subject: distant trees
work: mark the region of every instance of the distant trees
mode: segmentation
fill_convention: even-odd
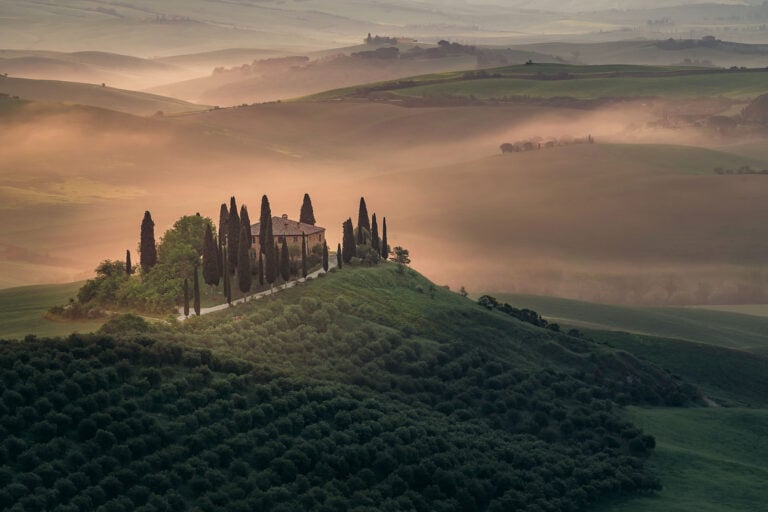
[[[307,261],[307,251],[306,234],[302,231],[302,243],[301,252],[302,278],[306,278],[308,274]]]
[[[329,269],[329,253],[327,243],[325,240],[323,243],[322,264],[323,269],[326,273]]]
[[[351,218],[343,222],[342,255],[344,263],[349,263],[356,254],[356,244],[353,225]]]
[[[222,258],[223,256],[223,250],[226,245],[226,238],[227,240],[229,212],[225,203],[222,203],[220,207],[220,212],[218,230],[218,266],[221,277],[223,276],[224,266]]]
[[[303,200],[302,206],[301,206],[299,222],[312,225],[315,225],[316,222],[313,210],[312,202],[308,193],[305,193]]]
[[[223,274],[224,284],[223,282],[224,293],[227,303],[231,305],[231,299],[232,295],[231,286],[231,274],[229,270],[229,263],[228,250],[226,246],[224,246],[223,251]]]
[[[340,242],[337,247],[336,258],[337,256],[337,265],[338,269],[342,269],[343,265],[343,253],[342,248]]]
[[[203,265],[202,269],[204,282],[212,287],[218,286],[221,276],[221,271],[219,268],[219,252],[215,242],[210,224],[207,224],[205,232],[203,246]]]
[[[157,250],[155,242],[154,229],[154,223],[149,211],[145,211],[141,226],[140,245],[140,264],[143,272],[146,273],[157,264]]]

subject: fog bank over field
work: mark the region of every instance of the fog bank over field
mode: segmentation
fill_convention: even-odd
[[[141,118],[97,109],[49,106],[6,100],[0,137],[0,215],[5,226],[0,243],[0,264],[5,286],[37,282],[65,281],[89,276],[99,260],[122,258],[126,249],[136,252],[140,219],[147,208],[152,211],[158,239],[180,215],[199,213],[217,220],[220,203],[234,195],[256,215],[261,194],[268,193],[274,213],[297,217],[303,193],[310,192],[319,224],[327,228],[332,248],[341,237],[341,222],[355,212],[360,194],[366,197],[370,211],[387,217],[392,244],[408,246],[418,269],[437,282],[473,290],[492,290],[559,295],[600,301],[642,303],[753,302],[760,298],[758,287],[766,278],[758,269],[768,251],[760,219],[766,219],[768,183],[761,175],[728,176],[713,174],[714,167],[761,166],[763,157],[751,146],[749,158],[717,147],[735,142],[701,130],[668,130],[654,125],[658,107],[640,103],[585,110],[525,106],[440,108],[407,108],[368,102],[274,104],[221,110],[173,118]],[[597,141],[501,156],[499,144],[528,138],[583,137],[590,133]]]

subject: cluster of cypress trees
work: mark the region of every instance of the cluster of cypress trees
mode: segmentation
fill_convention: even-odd
[[[387,237],[387,229],[386,216],[383,220],[381,236],[380,237],[377,217],[375,213],[369,218],[367,206],[364,198],[361,196],[359,207],[357,227],[355,228],[350,217],[343,224],[343,233],[342,242],[339,246],[337,258],[339,269],[345,263],[349,263],[353,257],[358,256],[358,246],[369,246],[374,251],[377,256],[386,260],[390,253]]]

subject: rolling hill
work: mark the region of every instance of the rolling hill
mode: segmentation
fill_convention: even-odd
[[[184,101],[157,95],[113,88],[99,85],[73,82],[26,79],[0,76],[0,93],[11,96],[17,96],[23,99],[44,102],[53,102],[84,105],[103,108],[143,116],[152,115],[159,111],[169,114],[176,114],[203,110],[207,107],[190,103]]]

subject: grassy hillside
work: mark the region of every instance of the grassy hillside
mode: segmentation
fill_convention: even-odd
[[[562,323],[603,330],[623,331],[660,337],[681,339],[759,353],[768,353],[768,318],[724,311],[668,307],[664,308],[615,306],[548,297],[498,294],[497,298],[520,308],[524,307],[536,310],[546,318]]]
[[[52,322],[42,318],[46,311],[53,306],[66,304],[70,298],[75,297],[83,281],[60,285],[44,285],[10,288],[0,290],[0,338],[21,338],[28,334],[33,334],[41,337],[58,336],[64,336],[72,332],[93,332],[101,326],[102,321],[77,322]]]
[[[4,384],[0,422],[3,432],[0,499],[5,507],[69,510],[88,505],[156,510],[166,508],[293,510],[299,509],[422,510],[538,510],[540,505],[578,509],[599,499],[657,487],[658,483],[642,466],[655,441],[622,419],[614,399],[638,404],[696,400],[694,392],[655,367],[589,342],[529,326],[433,285],[415,273],[389,264],[371,268],[349,267],[267,299],[177,326],[152,328],[135,319],[121,318],[103,328],[119,340],[105,336],[30,343],[0,342],[0,367]],[[630,384],[625,377],[628,372],[637,378]]]
[[[448,73],[410,78],[406,81],[373,84],[365,88],[349,88],[320,94],[310,99],[336,99],[348,96],[388,93],[396,98],[447,97],[472,97],[480,99],[500,99],[512,97],[551,98],[569,97],[580,99],[651,97],[690,98],[718,96],[741,100],[747,100],[765,93],[767,76],[765,70],[737,71],[710,70],[679,67],[615,65],[575,66],[560,64],[536,64],[527,66],[517,66],[489,69],[487,73],[494,76],[486,78],[468,77],[461,73]]]
[[[152,115],[159,111],[170,114],[198,111],[205,109],[206,107],[167,97],[151,94],[99,86],[101,85],[72,82],[27,79],[8,77],[0,77],[0,93],[35,101],[88,105],[137,115],[146,116]]]
[[[765,462],[768,452],[764,441],[768,431],[768,410],[711,408],[705,409],[654,409],[630,409],[629,418],[656,437],[657,445],[651,464],[664,483],[664,488],[656,496],[619,501],[592,509],[598,512],[631,512],[652,510],[662,512],[687,512],[693,510],[717,512],[732,512],[761,509],[768,498],[764,483],[768,475],[768,467]]]

